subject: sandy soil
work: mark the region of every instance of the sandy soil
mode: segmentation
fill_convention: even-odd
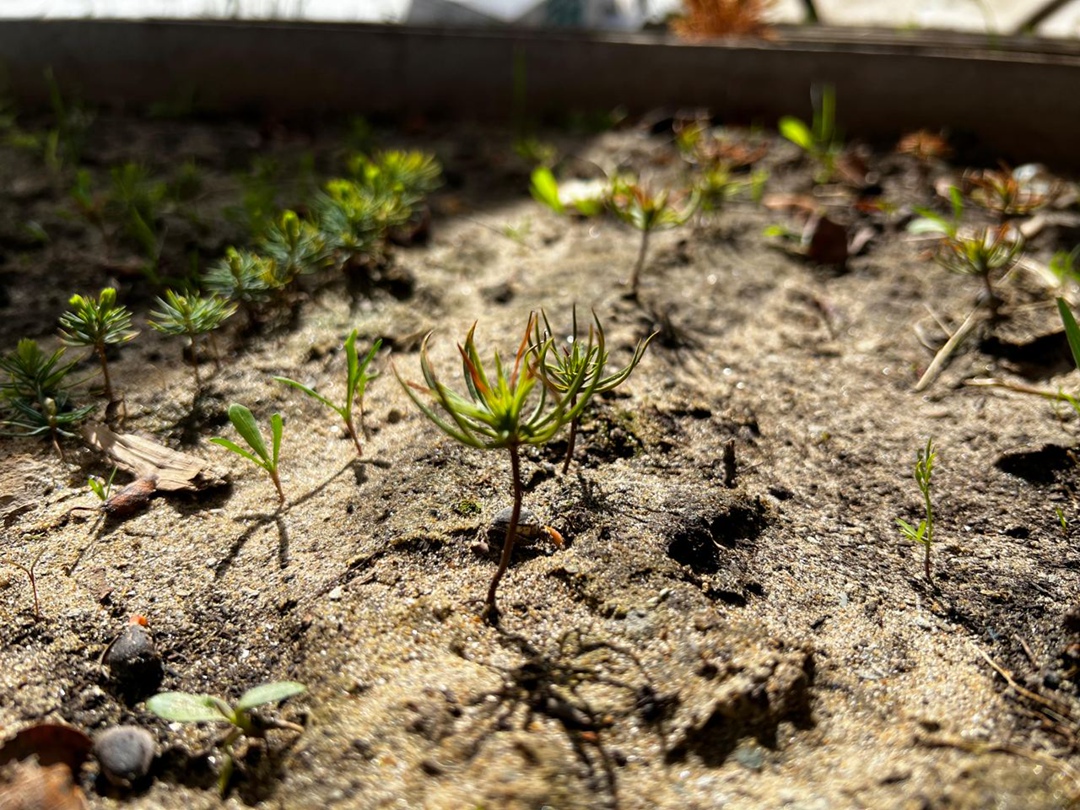
[[[363,291],[337,278],[307,279],[292,323],[253,332],[227,328],[222,369],[203,357],[204,388],[196,397],[179,345],[144,328],[154,289],[128,268],[130,256],[72,213],[69,168],[50,175],[32,155],[2,150],[4,350],[25,336],[51,343],[68,295],[115,282],[144,330],[112,363],[128,409],[124,428],[206,459],[233,482],[198,494],[161,496],[127,519],[67,516],[74,506],[94,506],[85,478],[110,469],[101,455],[68,439],[63,463],[43,440],[3,438],[4,556],[36,567],[42,617],[35,619],[27,578],[8,565],[0,581],[0,724],[5,736],[34,722],[63,720],[92,734],[123,721],[152,730],[159,748],[151,777],[127,791],[106,786],[88,764],[81,776],[91,807],[622,808],[1060,808],[1080,794],[1075,776],[1080,552],[1075,547],[1075,415],[1046,400],[964,382],[990,376],[1053,389],[1077,386],[1049,288],[1026,269],[1002,285],[1004,321],[970,339],[927,391],[911,390],[934,355],[917,336],[939,342],[962,322],[974,305],[979,285],[929,263],[899,225],[912,204],[931,204],[933,179],[953,169],[871,152],[870,163],[896,213],[859,216],[838,186],[818,196],[834,217],[873,237],[842,269],[822,267],[784,251],[761,231],[791,216],[742,200],[654,238],[637,304],[619,286],[636,258],[637,235],[615,221],[560,218],[527,197],[528,165],[513,154],[508,132],[429,127],[418,133],[378,132],[380,145],[431,148],[445,165],[447,185],[434,197],[431,242],[393,250],[392,266]],[[566,547],[522,547],[501,587],[499,628],[478,618],[495,562],[471,547],[511,496],[508,458],[461,447],[435,429],[408,400],[388,367],[419,380],[418,339],[430,329],[432,361],[445,380],[461,388],[455,347],[475,320],[481,351],[514,352],[530,311],[544,307],[556,328],[568,330],[572,305],[603,320],[614,362],[626,362],[638,340],[661,329],[630,381],[587,412],[574,466],[561,473],[565,437],[525,455],[526,506],[566,537]],[[190,157],[206,172],[197,227],[169,231],[178,267],[187,248],[212,257],[244,233],[225,213],[245,188],[239,177],[259,154],[278,161],[279,205],[298,205],[316,179],[342,170],[338,130],[142,121],[101,117],[83,159],[96,178],[126,159],[168,172]],[[226,801],[214,789],[221,727],[167,725],[111,680],[98,661],[133,613],[144,615],[165,663],[160,688],[236,697],[256,683],[293,678],[311,690],[267,714],[305,725],[303,735],[271,731],[266,747],[251,746]],[[343,379],[341,341],[351,328],[390,347],[366,399],[371,435],[361,461],[331,414],[270,378],[279,373],[335,392]],[[571,174],[627,166],[670,179],[682,171],[661,125],[582,136],[550,132]],[[224,413],[230,401],[285,418],[282,509],[266,476],[207,441],[231,433]],[[924,580],[921,551],[899,535],[895,519],[919,520],[921,503],[911,466],[930,436],[936,445],[934,583]],[[809,191],[813,170],[792,145],[765,137],[770,193]],[[1029,246],[1033,262],[1076,243],[1076,231],[1053,220]],[[29,220],[49,233],[45,244],[25,236]],[[724,446],[734,441],[734,480]]]

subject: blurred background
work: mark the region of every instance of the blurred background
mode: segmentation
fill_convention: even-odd
[[[523,25],[630,31],[663,26],[667,18],[682,11],[682,0],[0,0],[0,18],[223,18],[369,22],[426,25]],[[999,34],[1031,33],[1056,37],[1080,37],[1080,0],[774,0],[728,0],[727,5],[753,7],[767,23],[805,23],[813,8],[821,24],[841,26],[871,26],[895,29],[942,29]]]

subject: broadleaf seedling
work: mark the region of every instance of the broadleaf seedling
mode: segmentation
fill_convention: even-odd
[[[376,340],[363,359],[359,358],[355,345],[359,332],[354,329],[347,338],[344,345],[347,361],[345,398],[343,404],[338,405],[312,388],[297,381],[277,375],[274,379],[299,390],[309,397],[325,405],[339,415],[345,423],[347,433],[353,442],[358,456],[363,456],[363,450],[354,420],[353,408],[355,403],[358,413],[358,420],[361,432],[367,433],[364,427],[364,397],[367,384],[378,376],[377,372],[368,373],[368,368],[382,345],[381,339]]]
[[[494,355],[494,375],[489,375],[475,345],[475,323],[468,333],[464,345],[459,346],[467,395],[463,395],[442,384],[435,373],[428,354],[429,333],[421,348],[421,367],[426,385],[405,382],[394,368],[395,374],[407,393],[424,415],[449,436],[466,446],[484,450],[507,450],[510,460],[514,502],[498,566],[488,589],[484,612],[487,620],[497,623],[499,614],[496,602],[497,588],[510,563],[519,524],[524,487],[522,482],[520,452],[524,445],[542,446],[582,413],[603,377],[603,365],[584,363],[562,391],[550,390],[538,371],[554,343],[549,337],[538,345],[531,343],[536,329],[536,315],[531,313],[511,368],[505,368],[497,351]],[[588,357],[596,346],[599,356],[606,355],[603,333],[590,328],[585,353]]]
[[[279,412],[270,417],[271,449],[268,450],[254,417],[249,408],[237,403],[229,405],[228,417],[236,430],[251,450],[247,450],[231,440],[219,437],[212,438],[210,441],[246,459],[267,472],[276,488],[280,505],[286,501],[279,477],[279,459],[283,430],[283,421]]]
[[[146,701],[146,709],[166,721],[186,723],[230,723],[233,727],[220,745],[226,757],[218,781],[219,791],[222,796],[226,795],[236,763],[233,747],[240,738],[262,739],[268,730],[286,730],[301,733],[305,730],[299,724],[278,720],[267,720],[252,714],[252,710],[266,704],[279,702],[307,691],[307,686],[294,681],[279,681],[260,685],[246,691],[235,705],[231,706],[223,699],[209,695],[200,695],[182,692],[163,692],[152,697]]]

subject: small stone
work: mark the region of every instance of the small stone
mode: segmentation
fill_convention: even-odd
[[[118,689],[126,697],[136,700],[153,693],[160,685],[163,675],[162,661],[147,627],[133,619],[113,641],[106,650],[102,659]]]
[[[92,749],[101,766],[101,771],[112,784],[126,787],[146,776],[149,772],[155,753],[155,742],[153,736],[144,729],[133,726],[116,726],[106,730],[97,736]]]

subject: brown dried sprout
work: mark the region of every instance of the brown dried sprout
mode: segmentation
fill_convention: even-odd
[[[764,21],[764,17],[774,4],[775,0],[684,0],[684,15],[671,21],[670,27],[675,34],[688,39],[694,39],[737,35],[767,38],[771,35],[771,27]]]
[[[926,129],[922,129],[905,134],[899,141],[895,151],[899,154],[911,155],[923,163],[933,160],[949,158],[952,154],[952,150],[944,136]]]

